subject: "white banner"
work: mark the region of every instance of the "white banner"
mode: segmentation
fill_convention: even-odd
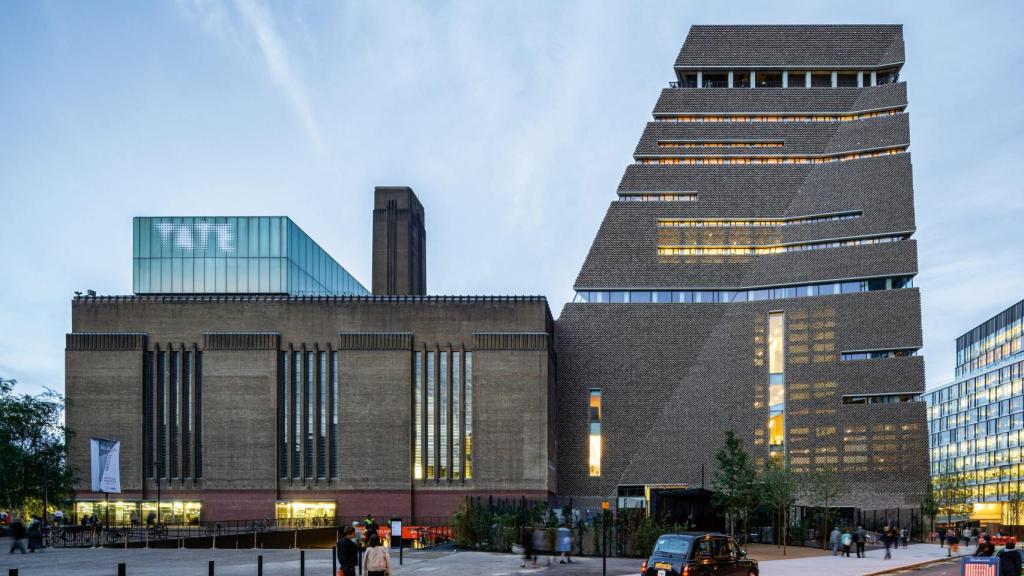
[[[121,493],[119,466],[120,441],[92,438],[90,442],[91,454],[91,488],[93,492]]]

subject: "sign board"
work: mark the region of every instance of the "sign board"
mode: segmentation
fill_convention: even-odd
[[[91,464],[91,490],[95,492],[116,493],[121,493],[119,466],[120,441],[97,438],[90,438]]]
[[[391,539],[400,539],[402,536],[402,519],[390,519]]]
[[[602,510],[609,510],[610,506],[609,503],[610,502],[606,500],[601,502],[603,503],[601,504]]]
[[[999,557],[966,557],[962,559],[960,576],[999,576]]]

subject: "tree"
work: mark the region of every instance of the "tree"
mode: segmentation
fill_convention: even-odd
[[[952,516],[966,515],[970,513],[970,489],[967,485],[966,475],[962,472],[946,472],[939,476],[936,488],[936,502],[939,513],[947,516],[947,524],[952,524]]]
[[[38,395],[18,395],[13,392],[17,381],[0,378],[0,504],[9,510],[15,510],[26,516],[41,513],[45,475],[49,501],[57,504],[66,500],[73,490],[74,476],[67,464],[67,451],[66,438],[69,433],[63,424],[64,398],[50,389]]]
[[[779,521],[783,551],[783,555],[786,556],[786,548],[787,530],[789,522],[789,511],[795,502],[798,485],[796,477],[789,467],[788,462],[781,462],[773,458],[769,458],[762,472],[762,488],[761,493],[763,503],[776,514]]]
[[[836,467],[832,465],[820,465],[802,475],[801,482],[801,490],[804,497],[812,507],[822,508],[824,513],[822,536],[822,549],[827,548],[828,539],[830,531],[832,509],[843,490],[843,486]]]
[[[1022,517],[1024,517],[1024,491],[1021,490],[1020,481],[1012,483],[1012,488],[1008,491],[1006,504],[1007,508],[1007,518],[1008,522],[1013,528],[1014,536],[1019,532],[1018,528],[1021,524]]]
[[[932,480],[928,481],[926,491],[921,502],[920,507],[922,515],[928,516],[930,519],[930,528],[929,533],[935,532],[934,531],[935,516],[937,515],[939,507],[937,502],[935,489]]]
[[[725,513],[731,534],[735,537],[736,519],[745,517],[754,500],[754,489],[756,476],[748,454],[743,447],[742,440],[738,438],[733,430],[729,429],[726,433],[725,442],[716,454],[717,465],[713,478],[715,490],[712,500],[713,504]]]

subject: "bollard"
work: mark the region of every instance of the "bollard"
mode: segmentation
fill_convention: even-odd
[[[304,550],[300,550],[300,576],[305,576],[305,563]]]
[[[257,576],[263,576],[263,555],[258,555],[257,570]]]
[[[118,576],[126,576],[126,563],[119,563],[118,566]]]
[[[331,551],[332,563],[332,569],[331,574],[336,576],[337,572],[337,559],[336,548],[332,547]]]
[[[214,565],[214,561],[210,560],[208,564],[208,572],[209,576],[214,576],[215,572]]]

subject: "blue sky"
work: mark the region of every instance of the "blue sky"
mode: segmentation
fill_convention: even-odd
[[[359,279],[369,286],[372,189],[375,185],[411,185],[427,207],[429,289],[438,294],[544,294],[557,317],[644,126],[690,25],[701,23],[903,23],[905,30],[917,212],[928,385],[952,378],[953,338],[1024,296],[1021,250],[1024,111],[1024,4],[1009,2],[464,2],[294,2],[181,0],[177,2],[3,2],[0,6],[0,252],[6,272],[0,286],[0,375],[20,380],[24,391],[63,387],[63,349],[73,291],[92,288],[103,294],[131,293],[131,216],[170,214],[288,214]]]

